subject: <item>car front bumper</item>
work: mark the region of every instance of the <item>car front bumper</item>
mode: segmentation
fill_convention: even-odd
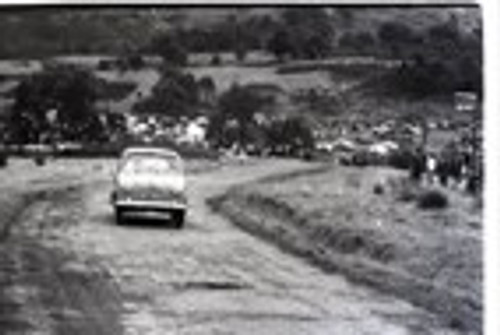
[[[146,211],[155,210],[163,211],[164,210],[184,210],[187,208],[187,204],[184,202],[172,200],[163,201],[161,200],[144,200],[124,199],[114,201],[113,205],[117,208],[121,208],[133,210],[141,210],[141,209]]]
[[[132,219],[164,219],[168,220],[172,218],[174,211],[186,211],[187,205],[184,203],[176,201],[157,201],[135,200],[128,199],[124,200],[115,201],[114,204],[115,209],[119,212],[122,217]]]

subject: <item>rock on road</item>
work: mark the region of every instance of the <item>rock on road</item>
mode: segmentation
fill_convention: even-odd
[[[210,197],[221,194],[230,187],[262,177],[310,168],[310,163],[281,160],[265,160],[242,165],[230,165],[188,176],[188,196],[190,207],[185,228],[181,231],[155,225],[116,225],[109,202],[111,163],[106,162],[83,177],[84,185],[80,201],[73,205],[81,207],[78,223],[67,227],[46,243],[75,255],[82,260],[95,263],[108,274],[120,293],[120,327],[125,334],[340,334],[382,334],[386,335],[407,334],[453,334],[450,330],[442,329],[431,315],[407,302],[383,295],[365,287],[352,284],[339,275],[326,273],[238,229],[225,219],[210,211],[204,202]]]

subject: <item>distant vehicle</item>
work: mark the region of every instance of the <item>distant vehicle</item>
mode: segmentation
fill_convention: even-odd
[[[80,143],[70,142],[62,142],[56,144],[55,147],[58,152],[63,152],[78,151],[82,150],[84,146]]]
[[[22,150],[25,154],[32,155],[49,155],[53,154],[53,147],[47,144],[27,144],[22,146]]]
[[[395,142],[391,141],[382,141],[384,142],[380,142],[374,143],[368,147],[368,151],[371,153],[381,156],[385,157],[391,153],[399,149],[399,145]]]
[[[32,158],[34,162],[37,166],[44,166],[46,163],[48,158],[54,155],[54,151],[51,145],[47,144],[26,144],[28,145],[23,145],[22,150],[25,154]]]
[[[114,181],[114,188],[111,195],[111,200],[115,210],[117,224],[123,224],[127,219],[138,218],[161,220],[167,220],[173,223],[176,228],[181,228],[184,223],[185,214],[187,209],[187,201],[185,191],[185,179],[183,161],[179,154],[172,150],[161,148],[146,147],[148,148],[129,148],[124,151],[120,159]]]

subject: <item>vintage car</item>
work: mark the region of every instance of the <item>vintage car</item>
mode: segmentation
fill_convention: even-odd
[[[172,150],[161,148],[137,148],[127,148],[121,155],[114,179],[114,188],[111,195],[111,201],[115,211],[117,223],[122,224],[128,219],[140,218],[145,219],[163,220],[171,222],[178,228],[183,227],[185,214],[187,209],[187,202],[185,192],[185,180],[183,162],[179,154]]]

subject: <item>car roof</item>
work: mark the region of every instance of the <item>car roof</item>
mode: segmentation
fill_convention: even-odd
[[[180,160],[180,155],[175,151],[171,149],[166,148],[152,147],[129,147],[122,152],[121,156],[122,158],[137,154],[142,154],[161,155],[163,156],[179,158]]]

